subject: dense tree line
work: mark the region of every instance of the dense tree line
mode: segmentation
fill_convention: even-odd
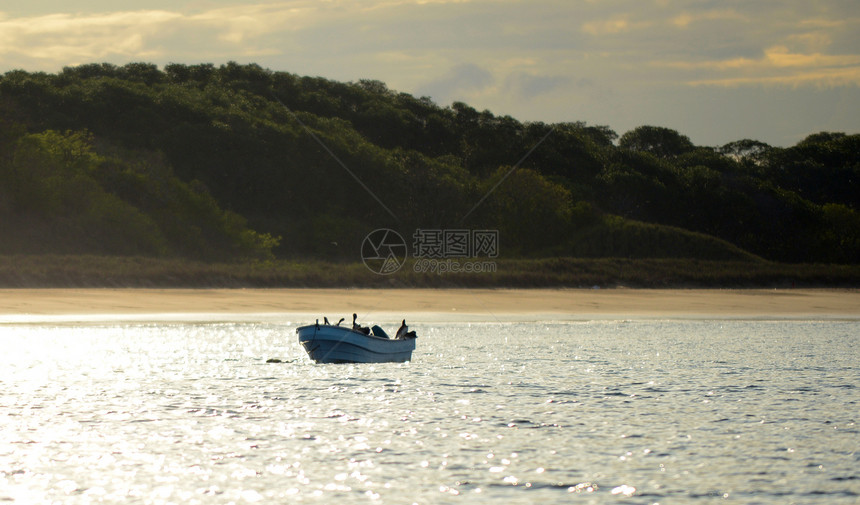
[[[379,81],[340,82],[267,70],[257,65],[129,65],[94,64],[69,67],[56,74],[11,71],[0,77],[0,252],[87,252],[215,257],[277,255],[355,260],[363,236],[378,227],[396,228],[409,238],[415,229],[498,229],[501,253],[511,256],[762,258],[792,262],[856,262],[860,255],[860,173],[860,135],[821,132],[785,149],[745,138],[719,147],[697,146],[676,130],[645,125],[619,136],[607,127],[575,122],[552,124],[520,121],[456,102],[445,108],[424,97],[395,92]]]

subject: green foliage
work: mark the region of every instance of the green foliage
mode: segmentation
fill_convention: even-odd
[[[763,163],[767,154],[772,149],[768,144],[752,139],[744,139],[727,143],[718,150],[720,154],[727,156],[744,164],[759,165]]]
[[[228,63],[222,66],[169,64],[162,71],[150,63],[92,64],[64,68],[58,75],[9,71],[0,80],[0,252],[88,252],[216,259],[271,256],[354,260],[363,237],[374,228],[392,227],[409,236],[416,228],[500,230],[501,253],[513,256],[569,255],[637,257],[762,258],[794,262],[857,262],[860,135],[819,132],[788,148],[775,148],[748,138],[714,148],[695,146],[685,134],[659,126],[640,126],[620,136],[607,127],[575,122],[552,124],[520,121],[456,102],[445,108],[426,98],[399,93],[374,80],[345,83],[272,71],[253,64]]]
[[[496,188],[487,201],[487,209],[493,217],[490,226],[499,230],[500,236],[505,238],[504,247],[515,254],[521,255],[543,253],[549,248],[563,241],[571,226],[572,204],[570,192],[558,184],[552,183],[533,170],[519,169],[512,171],[510,167],[500,167],[494,177],[490,178],[482,189],[484,193],[489,192],[495,186]],[[507,176],[503,183],[498,182]]]
[[[0,255],[0,288],[65,287],[227,288],[316,287],[435,288],[497,287],[502,286],[522,288],[549,287],[644,287],[653,288],[676,287],[692,288],[759,287],[785,288],[796,287],[856,287],[860,281],[860,265],[786,264],[761,261],[737,260],[718,261],[682,258],[652,258],[648,259],[559,257],[528,259],[497,259],[498,270],[491,274],[458,273],[432,274],[413,271],[414,261],[410,260],[393,276],[380,276],[370,271],[360,262],[336,262],[316,260],[277,260],[230,262],[202,262],[178,258],[158,258],[134,256],[52,255]]]
[[[573,234],[565,250],[566,255],[578,257],[672,258],[696,258],[708,260],[735,260],[754,261],[759,259],[728,242],[704,234],[692,232],[678,228],[623,219],[617,216],[607,216],[597,225],[586,227]]]
[[[789,148],[769,151],[766,164],[761,169],[762,177],[776,186],[795,192],[806,199],[817,204],[838,203],[857,209],[860,205],[860,135],[846,135],[842,133],[821,132],[807,137],[795,146]]]
[[[176,178],[167,166],[152,161],[144,166],[135,162],[96,154],[92,134],[87,131],[47,131],[20,136],[12,150],[11,161],[0,164],[0,177],[5,203],[0,209],[0,251],[7,253],[23,252],[88,253],[131,255],[142,254],[160,256],[178,254],[199,259],[267,254],[278,242],[269,235],[256,233],[246,227],[245,220],[236,214],[222,211],[211,196],[196,192]]]
[[[162,254],[167,251],[164,239],[151,219],[119,198],[105,191],[91,175],[91,170],[102,160],[92,152],[91,137],[87,132],[66,132],[46,131],[40,134],[24,135],[17,141],[11,163],[0,165],[0,181],[11,190],[8,206],[3,210],[0,246],[4,252],[38,252],[45,251],[73,253],[90,252],[126,254]]]
[[[820,241],[818,245],[821,249],[820,254],[824,262],[833,263],[856,263],[860,253],[860,212],[841,204],[825,204],[821,209],[823,226],[820,227]]]
[[[688,137],[668,128],[655,126],[640,126],[622,135],[619,140],[619,147],[635,151],[646,152],[662,158],[668,158],[677,156],[693,150],[695,147]]]

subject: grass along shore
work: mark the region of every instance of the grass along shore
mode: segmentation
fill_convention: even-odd
[[[344,287],[383,288],[552,288],[571,287],[708,288],[860,287],[860,265],[788,264],[760,261],[708,261],[689,259],[548,258],[544,259],[496,259],[471,271],[458,271],[444,260],[431,264],[410,258],[396,273],[388,275],[375,274],[362,263],[340,263],[311,260],[305,261],[284,260],[213,263],[179,259],[103,256],[18,255],[0,257],[0,288],[74,288],[97,287],[184,288],[321,288]],[[464,260],[456,264],[461,267],[468,262]]]

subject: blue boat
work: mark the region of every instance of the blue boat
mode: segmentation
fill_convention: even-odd
[[[312,360],[318,363],[366,363],[405,362],[410,361],[416,342],[413,331],[408,337],[398,332],[398,337],[393,339],[388,337],[382,329],[377,326],[369,329],[317,323],[297,328],[298,339]]]

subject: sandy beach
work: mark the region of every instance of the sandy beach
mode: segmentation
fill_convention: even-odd
[[[184,314],[314,314],[333,318],[357,312],[361,315],[401,314],[412,319],[425,318],[432,314],[460,320],[551,319],[578,319],[620,317],[813,318],[860,318],[860,290],[659,290],[637,289],[563,289],[559,290],[473,289],[455,290],[411,289],[34,289],[0,289],[0,320],[20,320],[26,316]]]

